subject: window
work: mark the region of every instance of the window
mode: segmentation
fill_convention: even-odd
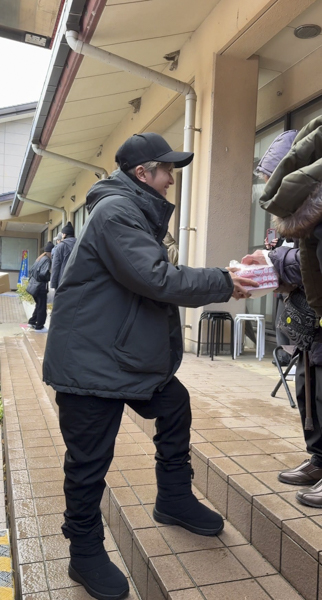
[[[41,233],[40,246],[40,252],[41,254],[44,250],[44,248],[48,241],[48,228],[47,228]]]
[[[299,109],[290,114],[290,128],[299,130],[313,119],[319,116],[321,116],[322,112],[322,99],[320,98]]]
[[[85,204],[79,208],[74,214],[74,225],[75,235],[76,239],[78,237],[87,217],[88,217],[88,214],[86,210]]]
[[[2,249],[1,258],[1,269],[5,271],[16,270],[14,271],[19,271],[21,266],[22,254],[23,250],[28,250],[29,269],[35,261],[38,255],[38,240],[31,238],[19,238],[1,237],[1,244]]]

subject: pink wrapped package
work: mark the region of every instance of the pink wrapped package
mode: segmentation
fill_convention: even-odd
[[[251,297],[259,297],[267,294],[274,289],[278,288],[279,284],[279,280],[278,275],[276,271],[273,266],[265,265],[245,265],[239,264],[235,266],[239,269],[234,273],[241,277],[249,278],[259,283],[259,287],[253,288],[250,286],[245,286],[245,290],[246,289],[251,292]]]

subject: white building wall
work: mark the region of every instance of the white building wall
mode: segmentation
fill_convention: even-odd
[[[11,120],[0,120],[0,194],[15,191],[17,184],[20,171],[30,134],[33,116]]]

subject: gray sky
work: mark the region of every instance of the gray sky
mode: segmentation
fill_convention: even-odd
[[[30,102],[38,101],[40,96],[47,72],[51,55],[51,51],[28,44],[0,38],[0,108]]]

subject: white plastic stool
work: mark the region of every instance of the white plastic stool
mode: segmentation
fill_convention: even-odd
[[[256,357],[260,360],[264,357],[265,353],[265,319],[264,315],[252,314],[237,314],[234,320],[234,359],[241,354],[242,350],[243,336],[243,321],[249,320],[257,322],[257,334],[256,353]]]

